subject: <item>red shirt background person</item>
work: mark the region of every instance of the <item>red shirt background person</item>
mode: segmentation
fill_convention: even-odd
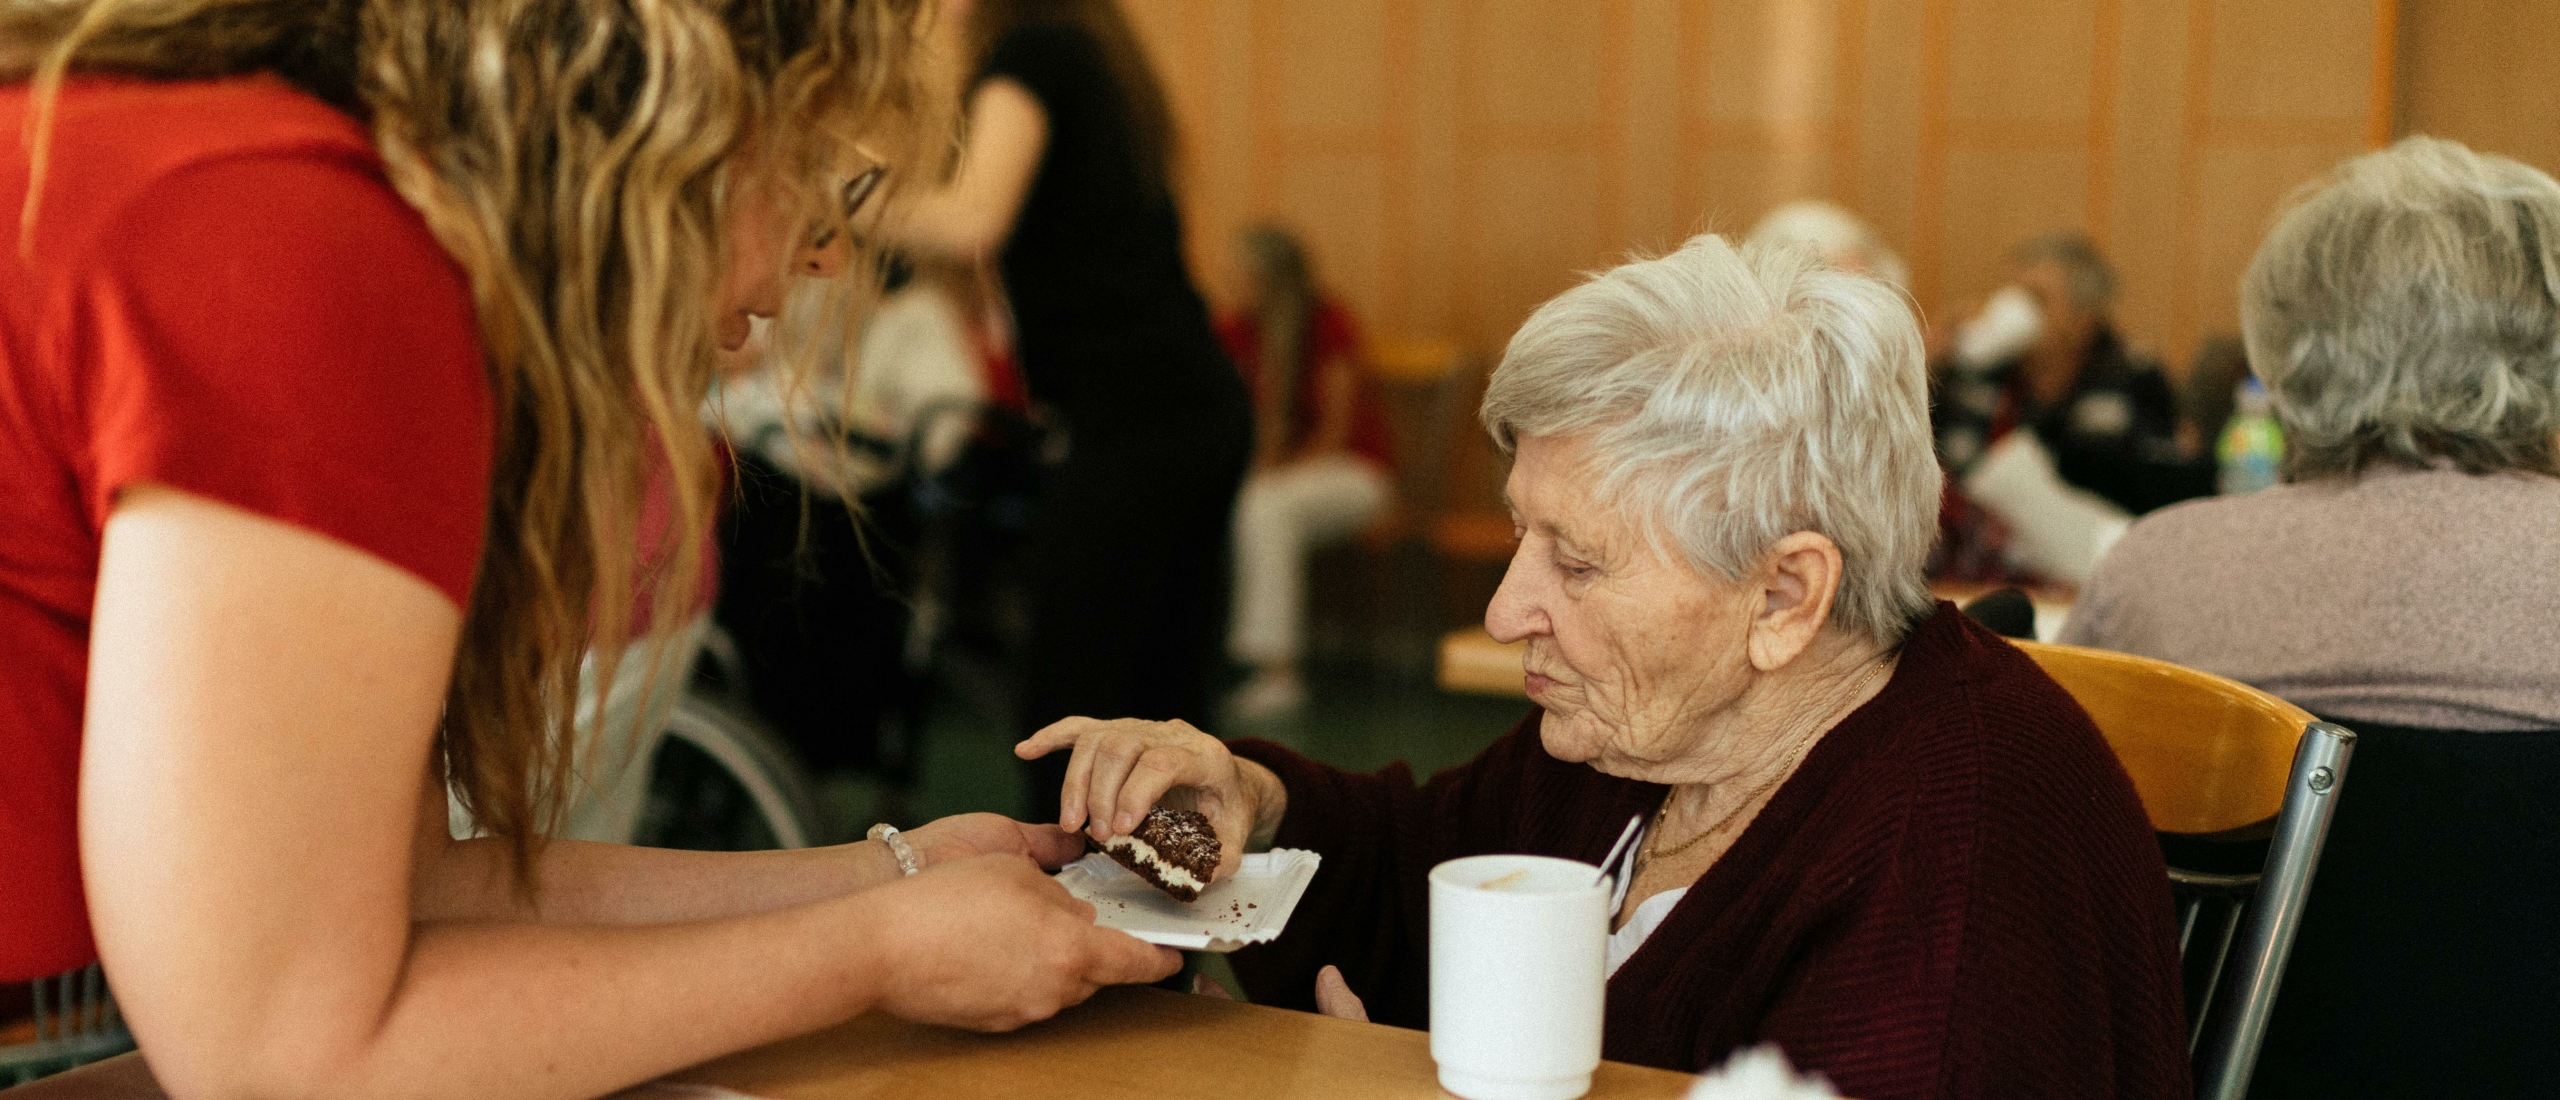
[[[1362,343],[1346,309],[1319,291],[1302,243],[1283,228],[1260,224],[1241,233],[1243,302],[1220,324],[1219,336],[1253,394],[1256,412],[1256,457],[1237,501],[1233,542],[1235,569],[1228,654],[1254,672],[1228,703],[1231,715],[1247,719],[1296,707],[1305,696],[1297,665],[1303,643],[1306,559],[1311,550],[1349,538],[1373,521],[1391,502],[1391,449],[1381,404],[1359,365]]]

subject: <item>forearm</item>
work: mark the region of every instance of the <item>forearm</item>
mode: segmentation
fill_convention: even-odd
[[[597,1096],[734,1050],[808,1031],[865,1011],[877,997],[881,965],[870,946],[877,917],[858,897],[730,920],[650,927],[615,927],[468,922],[420,926],[385,997],[372,1005],[269,998],[232,1027],[163,1036],[138,1012],[136,1023],[160,1079],[178,1096],[383,1097],[422,1095],[536,1099]]]
[[[945,191],[916,198],[885,226],[886,237],[898,249],[945,261],[969,264],[981,263],[1001,245],[1010,228],[1010,217],[986,209],[983,203],[972,203],[967,196]]]
[[[1010,235],[1032,185],[1047,142],[1046,111],[1028,90],[1010,78],[999,77],[988,80],[970,95],[967,138],[956,174],[946,187],[908,200],[883,226],[892,242],[903,248],[961,262],[977,263],[995,251]]]
[[[567,840],[551,841],[540,858],[538,895],[530,902],[516,894],[503,841],[485,838],[452,843],[430,862],[422,862],[411,910],[417,921],[498,920],[627,925],[687,922],[766,912],[850,894],[898,876],[898,867],[881,843],[869,842],[822,848],[752,852],[697,852]]]

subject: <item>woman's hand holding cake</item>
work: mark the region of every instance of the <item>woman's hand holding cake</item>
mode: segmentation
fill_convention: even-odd
[[[1026,857],[1051,871],[1082,856],[1086,846],[1074,831],[1051,824],[1026,824],[996,813],[971,813],[945,817],[904,832],[904,836],[925,868],[984,855],[1017,855]]]
[[[1218,837],[1220,854],[1212,882],[1233,875],[1248,845],[1268,843],[1286,810],[1287,793],[1278,778],[1260,765],[1234,757],[1220,741],[1183,722],[1070,718],[1049,726],[1015,747],[1017,756],[1032,760],[1066,747],[1073,750],[1062,793],[1060,826],[1069,830],[1081,828],[1099,844],[1135,834],[1157,803],[1176,790],[1189,794],[1194,809],[1206,818]]]
[[[1008,1031],[1085,1000],[1103,985],[1156,981],[1180,968],[1179,954],[1096,925],[1094,910],[1023,859],[1005,854],[963,858],[852,896],[853,917],[879,945],[883,966],[873,973],[846,978],[871,982],[872,1004],[904,1019],[983,1031]]]

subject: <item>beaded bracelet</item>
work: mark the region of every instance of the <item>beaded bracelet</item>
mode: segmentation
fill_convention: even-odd
[[[883,843],[895,859],[904,876],[916,875],[920,869],[920,863],[916,854],[897,828],[886,823],[873,825],[866,835],[868,839]]]

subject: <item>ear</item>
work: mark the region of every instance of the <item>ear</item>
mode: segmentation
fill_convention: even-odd
[[[1787,665],[1811,645],[1826,624],[1843,573],[1842,556],[1833,541],[1815,532],[1797,532],[1778,540],[1755,579],[1760,599],[1752,618],[1747,645],[1749,659],[1757,670],[1770,673]]]

